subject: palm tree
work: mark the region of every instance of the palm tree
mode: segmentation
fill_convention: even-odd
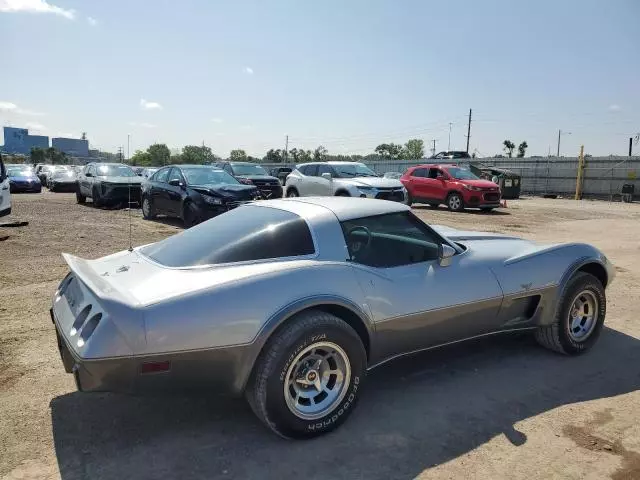
[[[504,149],[506,153],[507,153],[509,158],[512,158],[512,154],[514,149],[515,149],[515,144],[509,140],[505,140],[503,143]]]
[[[518,147],[518,155],[516,155],[520,158],[523,158],[525,155],[526,150],[528,147],[528,145],[526,141],[523,141]]]

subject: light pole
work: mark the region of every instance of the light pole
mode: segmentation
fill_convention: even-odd
[[[450,121],[449,126],[448,144],[447,152],[448,151],[450,151],[450,146],[451,132],[452,124]]]
[[[557,151],[557,157],[560,157],[560,149],[561,135],[563,134],[567,135],[571,135],[571,132],[562,132],[559,128],[558,132]]]

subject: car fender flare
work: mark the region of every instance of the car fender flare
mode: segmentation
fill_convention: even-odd
[[[283,324],[299,312],[315,307],[330,306],[336,306],[344,308],[350,311],[358,317],[366,329],[371,350],[373,350],[373,344],[375,327],[369,315],[365,313],[363,309],[353,302],[345,298],[332,295],[319,295],[303,298],[287,305],[279,310],[268,319],[250,344],[245,356],[243,364],[236,378],[235,391],[239,392],[243,391],[254,367],[255,363],[271,335]]]

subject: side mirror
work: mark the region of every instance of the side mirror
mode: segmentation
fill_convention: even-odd
[[[184,186],[182,182],[180,180],[176,179],[173,179],[169,181],[169,185],[176,187],[182,187]]]
[[[446,244],[441,244],[439,251],[439,262],[438,262],[441,267],[448,267],[451,263],[451,258],[456,254],[456,250],[450,246]]]
[[[331,173],[325,172],[326,173],[322,173],[321,176],[323,178],[330,181],[332,180],[332,176]]]

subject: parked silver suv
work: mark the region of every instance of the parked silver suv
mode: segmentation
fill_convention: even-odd
[[[373,198],[404,202],[407,198],[407,191],[398,179],[381,178],[364,164],[356,162],[346,162],[335,161],[331,162],[306,163],[298,165],[287,177],[285,187],[285,195],[289,197],[310,196],[347,196]]]

